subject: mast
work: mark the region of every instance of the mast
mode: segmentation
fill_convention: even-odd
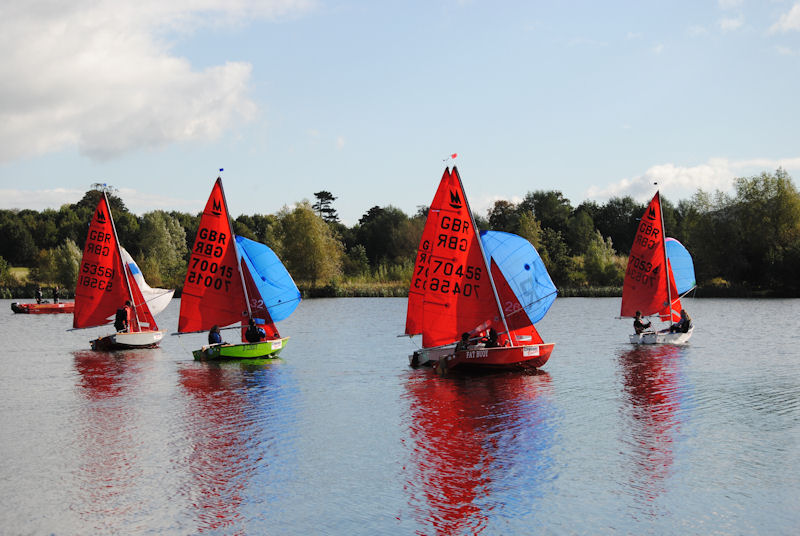
[[[472,211],[456,166],[454,164],[453,169],[460,188],[464,195],[464,199],[469,215],[471,224],[476,234],[477,240],[491,286],[497,307],[498,307],[504,328],[506,333],[510,333],[504,312],[499,297],[491,271],[490,263],[486,256],[480,236],[480,232],[476,225]]]
[[[661,229],[661,239],[662,249],[664,256],[665,263],[664,267],[666,274],[666,287],[668,299],[669,321],[671,323],[673,318],[672,313],[672,303],[670,285],[671,269],[667,255],[666,247],[665,230],[663,214],[663,209],[660,197],[660,193],[657,189],[656,195],[658,196],[658,202],[662,228]]]
[[[127,263],[123,262],[120,249],[121,245],[119,240],[110,206],[110,203],[107,196],[106,185],[103,185],[103,189],[102,191],[106,206],[106,210],[112,227],[116,243],[116,254],[122,266],[123,275],[129,299],[133,307],[133,312],[138,322],[137,304],[135,302],[131,289],[131,285],[128,276],[128,270]]]
[[[252,314],[249,297],[245,280],[241,267],[241,260],[239,251],[235,241],[235,234],[233,228],[232,221],[229,214],[227,201],[222,183],[221,175],[217,177],[220,185],[220,189],[223,198],[230,235],[236,256],[236,260],[237,270],[239,273],[246,304],[248,319],[252,318]]]

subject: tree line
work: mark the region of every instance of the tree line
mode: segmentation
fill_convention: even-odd
[[[784,295],[798,295],[797,268],[800,263],[800,196],[788,172],[780,168],[775,172],[734,179],[734,193],[696,191],[692,198],[675,204],[662,196],[662,206],[667,234],[681,241],[693,255],[699,285],[714,288],[736,287],[771,291]],[[314,192],[315,202],[303,201],[272,214],[239,215],[234,222],[235,233],[266,244],[276,252],[299,285],[307,289],[350,284],[376,285],[391,284],[407,289],[428,208],[422,205],[412,216],[393,206],[371,206],[352,227],[342,224],[333,205],[336,198],[330,191]],[[474,215],[479,228],[512,232],[528,239],[539,251],[556,285],[561,288],[617,287],[622,284],[628,255],[639,220],[646,206],[628,196],[612,198],[603,204],[587,200],[575,206],[557,190],[529,191],[519,203],[497,200],[485,215]],[[0,287],[22,286],[10,266],[29,268],[28,281],[74,289],[81,253],[92,214],[102,193],[92,188],[75,204],[64,204],[59,210],[0,210]],[[136,260],[150,285],[180,289],[201,215],[159,210],[136,216],[113,191],[109,198],[120,242]]]

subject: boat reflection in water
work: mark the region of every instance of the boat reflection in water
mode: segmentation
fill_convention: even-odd
[[[292,398],[297,391],[296,386],[287,383],[278,361],[268,364],[260,360],[249,362],[210,363],[187,363],[179,369],[179,382],[186,394],[183,421],[184,442],[188,445],[185,457],[177,462],[189,478],[177,492],[189,503],[197,532],[209,531],[227,534],[244,533],[253,528],[253,511],[265,511],[268,503],[277,499],[271,495],[281,488],[280,481],[286,478],[285,468],[297,462],[284,459],[295,451],[291,444],[295,425]]]
[[[160,353],[160,349],[150,350],[134,350],[112,353],[101,353],[87,350],[74,352],[74,366],[78,376],[76,386],[82,405],[79,411],[81,422],[76,425],[77,436],[75,442],[78,446],[75,475],[76,483],[70,507],[79,516],[84,527],[92,527],[99,533],[112,533],[126,530],[134,511],[141,506],[134,501],[137,486],[141,486],[145,452],[143,448],[145,439],[137,431],[140,425],[140,404],[136,401],[141,395],[141,388],[147,374],[144,368]]]
[[[407,489],[412,513],[417,523],[430,528],[423,533],[450,534],[476,534],[486,529],[493,517],[522,517],[536,508],[537,498],[544,495],[543,484],[553,480],[555,469],[550,449],[554,441],[550,377],[545,371],[528,373],[500,373],[477,377],[465,376],[443,379],[430,372],[411,373],[406,384],[407,419],[410,429],[410,462],[406,468]]]
[[[647,347],[638,346],[622,354],[619,359],[624,390],[623,411],[623,424],[620,428],[625,435],[622,440],[624,444],[631,445],[629,451],[632,458],[629,488],[638,509],[655,516],[657,511],[654,501],[665,493],[675,460],[676,445],[681,431],[681,400],[685,382],[681,377],[682,359],[686,348],[672,345],[661,345]]]

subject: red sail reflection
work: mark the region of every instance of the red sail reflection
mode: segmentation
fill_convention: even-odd
[[[240,511],[247,486],[255,471],[259,460],[251,459],[255,452],[248,443],[259,433],[253,419],[253,402],[247,396],[247,372],[237,363],[223,364],[200,363],[179,368],[180,384],[190,396],[187,402],[186,415],[187,439],[192,446],[191,452],[181,462],[192,477],[182,495],[187,496],[196,512],[199,532],[223,532],[227,534],[245,534],[245,519]]]
[[[90,351],[74,352],[74,365],[79,377],[77,386],[86,403],[84,407],[85,417],[79,442],[83,450],[84,461],[80,463],[77,479],[83,483],[78,488],[78,497],[85,492],[82,502],[76,501],[76,508],[85,522],[99,531],[115,532],[114,523],[122,523],[138,505],[127,500],[141,474],[141,462],[138,458],[142,441],[136,432],[136,398],[142,373],[142,364],[153,359],[153,350],[148,349],[110,354]]]
[[[413,442],[411,453],[411,466],[406,468],[410,505],[418,522],[431,527],[435,534],[477,534],[486,529],[490,512],[504,502],[503,493],[512,489],[525,488],[525,493],[534,496],[547,471],[538,472],[542,464],[536,458],[552,439],[552,431],[547,428],[544,408],[550,389],[550,378],[547,373],[540,371],[528,374],[508,373],[471,378],[467,377],[442,379],[430,373],[412,375],[406,384],[409,413],[410,436]],[[530,496],[521,501],[528,508],[532,507]],[[520,486],[520,478],[528,480]]]
[[[679,393],[682,350],[676,346],[664,345],[648,347],[637,347],[620,357],[625,393],[628,404],[629,422],[622,428],[631,434],[627,441],[631,444],[634,458],[634,471],[631,476],[631,488],[647,501],[651,502],[663,493],[674,462],[674,443],[681,424],[679,417],[680,403]]]

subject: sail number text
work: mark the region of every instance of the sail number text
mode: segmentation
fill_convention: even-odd
[[[227,238],[226,234],[212,229],[202,228],[198,231],[197,239],[194,244],[193,253],[209,256],[218,257],[222,257],[224,253],[223,247]]]
[[[648,285],[653,286],[658,275],[660,265],[653,269],[652,263],[638,257],[631,255],[626,272],[628,276],[631,280],[640,282]]]
[[[78,285],[90,288],[94,288],[105,291],[111,291],[112,287],[114,272],[113,268],[92,263],[84,262],[81,267],[81,272],[78,278]]]
[[[659,241],[660,230],[647,221],[642,220],[639,226],[639,231],[635,237],[634,242],[649,249],[654,249]]]
[[[192,265],[187,274],[187,283],[201,285],[210,288],[220,290],[224,287],[227,292],[229,290],[230,280],[233,275],[233,267],[219,264],[215,262],[211,262],[205,259],[200,259],[196,257],[191,257]]]

